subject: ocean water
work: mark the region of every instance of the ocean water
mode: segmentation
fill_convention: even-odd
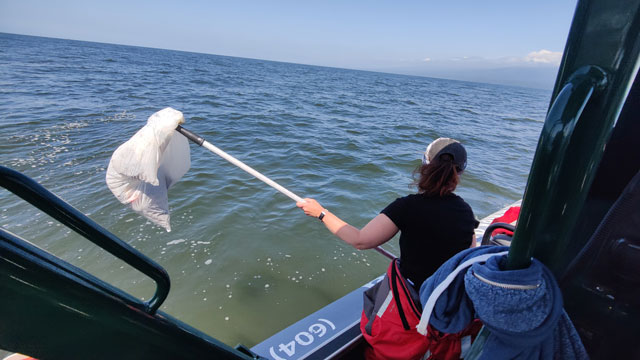
[[[121,205],[105,186],[105,171],[112,152],[144,125],[149,115],[169,105],[185,114],[187,128],[204,136],[207,140],[302,197],[312,197],[353,226],[362,227],[395,198],[414,192],[412,175],[427,144],[439,136],[459,139],[468,150],[468,166],[457,191],[481,218],[521,198],[550,97],[551,91],[254,60],[185,52],[14,35],[0,34],[0,164],[28,175],[165,268],[171,277],[172,290],[160,309],[232,346],[240,342],[249,347],[383,273],[389,261],[374,251],[357,251],[330,234],[319,221],[305,216],[290,199],[204,149],[191,144],[192,168],[169,192],[173,232],[168,233]],[[156,286],[151,280],[3,189],[0,193],[0,226],[139,298],[150,298]],[[398,254],[397,237],[383,247]]]

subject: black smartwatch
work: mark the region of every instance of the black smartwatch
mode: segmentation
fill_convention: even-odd
[[[322,221],[326,214],[325,211],[322,211],[318,217],[319,220]]]

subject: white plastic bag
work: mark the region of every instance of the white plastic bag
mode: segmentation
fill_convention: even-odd
[[[168,199],[168,189],[180,179],[188,170],[190,166],[190,157],[188,140],[175,130],[178,125],[185,122],[181,112],[171,108],[166,108],[155,113],[148,119],[147,124],[126,142],[117,148],[113,154],[109,163],[106,176],[107,186],[121,203],[130,204],[133,210],[141,214],[154,223],[171,232]]]

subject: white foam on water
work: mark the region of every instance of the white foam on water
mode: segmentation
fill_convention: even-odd
[[[182,243],[187,241],[184,239],[177,239],[175,240],[170,241],[165,245],[172,245]]]
[[[205,261],[205,265],[210,265],[212,263],[212,259],[209,259]]]

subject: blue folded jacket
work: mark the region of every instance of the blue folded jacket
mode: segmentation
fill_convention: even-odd
[[[561,292],[551,272],[541,263],[534,259],[527,269],[505,270],[507,247],[485,246],[463,251],[447,261],[429,278],[422,285],[420,291],[420,299],[424,309],[423,316],[429,316],[428,323],[436,329],[446,333],[456,333],[462,330],[475,318],[479,318],[490,332],[479,359],[589,359],[577,333],[563,307]]]

